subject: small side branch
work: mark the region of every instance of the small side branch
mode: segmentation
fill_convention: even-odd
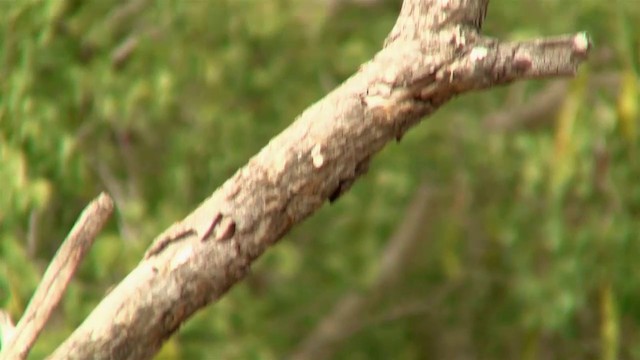
[[[22,317],[14,329],[11,329],[10,339],[3,338],[3,350],[0,355],[0,359],[25,359],[36,339],[52,313],[59,303],[71,279],[82,260],[92,245],[94,240],[107,221],[113,210],[113,201],[107,194],[102,193],[86,207],[51,262]]]
[[[464,91],[480,89],[511,83],[516,80],[544,78],[575,75],[578,67],[587,58],[591,45],[586,32],[577,34],[546,38],[514,43],[505,43],[489,38],[480,38],[469,51],[452,65],[450,77],[454,79],[457,86],[464,84],[459,90]]]

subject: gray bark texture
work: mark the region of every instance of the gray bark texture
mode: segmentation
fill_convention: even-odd
[[[578,65],[586,58],[590,45],[585,33],[516,43],[505,43],[478,34],[489,0],[405,0],[398,19],[381,51],[340,86],[306,110],[286,129],[270,141],[264,148],[189,215],[158,236],[143,260],[97,307],[77,330],[51,355],[51,359],[147,359],[152,357],[166,340],[195,312],[220,298],[246,275],[252,262],[277,241],[292,227],[347,190],[358,177],[365,173],[370,159],[389,142],[400,138],[410,128],[458,94],[508,83],[521,79],[574,75]]]

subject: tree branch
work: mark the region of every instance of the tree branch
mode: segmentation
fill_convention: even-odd
[[[253,261],[284,235],[291,227],[307,218],[328,200],[336,200],[358,178],[365,173],[370,159],[390,141],[401,137],[403,133],[453,97],[464,92],[533,77],[549,77],[573,74],[577,65],[585,58],[590,44],[584,34],[534,42],[502,44],[496,40],[481,37],[477,32],[487,0],[406,0],[399,18],[383,49],[353,76],[323,99],[310,107],[291,125],[275,138],[186,218],[175,224],[157,238],[143,261],[103,300],[86,320],[52,355],[52,359],[143,359],[152,357],[168,337],[195,312],[224,295],[226,291],[244,277]]]
[[[113,210],[113,203],[110,197],[103,192],[86,207],[51,262],[22,317],[14,329],[11,329],[11,336],[7,338],[3,337],[3,347],[0,359],[25,359],[39,334],[53,311],[57,306],[72,277],[85,255],[91,247],[95,238],[106,222]]]

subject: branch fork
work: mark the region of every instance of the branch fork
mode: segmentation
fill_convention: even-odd
[[[103,300],[78,329],[52,355],[50,359],[150,359],[171,334],[195,312],[218,299],[245,276],[252,262],[277,241],[293,226],[301,222],[328,201],[335,200],[366,172],[370,159],[390,141],[401,138],[405,132],[450,99],[465,92],[507,84],[517,80],[573,75],[587,56],[591,44],[584,33],[517,43],[502,42],[479,34],[489,0],[405,0],[398,19],[380,52],[347,81],[309,108],[187,217],[158,238],[143,261]],[[225,241],[204,241],[212,238]]]

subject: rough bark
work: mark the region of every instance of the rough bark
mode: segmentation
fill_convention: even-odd
[[[220,298],[232,286],[244,277],[252,262],[296,224],[302,221],[329,200],[334,200],[366,171],[370,159],[390,141],[398,139],[411,127],[451,98],[464,92],[507,83],[520,79],[572,75],[587,55],[589,43],[584,34],[520,43],[504,43],[479,35],[476,27],[486,8],[487,0],[405,0],[399,17],[382,50],[343,84],[307,110],[189,215],[157,238],[144,260],[103,300],[86,320],[52,355],[52,359],[143,359],[152,357],[168,337],[196,311]]]

